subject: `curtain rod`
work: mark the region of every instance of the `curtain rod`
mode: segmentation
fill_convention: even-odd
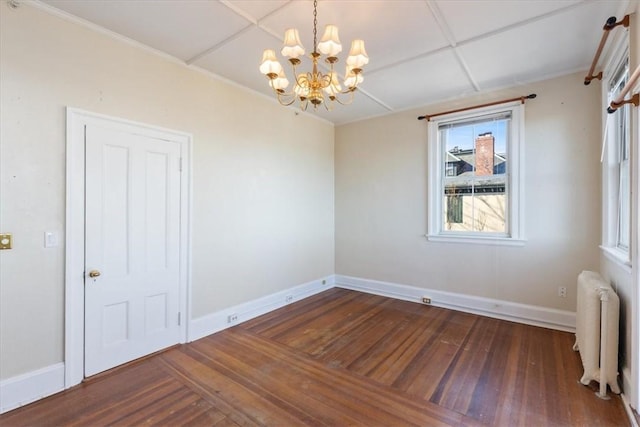
[[[532,99],[536,98],[537,94],[530,94],[530,95],[513,98],[509,99],[482,104],[469,107],[462,108],[428,115],[419,116],[417,120],[422,120],[426,119],[428,122],[432,118],[438,116],[459,112],[485,107],[502,104],[515,101],[519,101],[524,104],[526,99]]]
[[[594,76],[594,71],[611,30],[620,25],[627,27],[629,26],[629,15],[625,15],[622,21],[616,22],[616,17],[614,16],[608,18],[603,27],[604,32],[601,39],[600,43],[597,49],[593,60],[587,76],[586,76],[584,81],[584,85],[589,85],[592,79],[596,79],[601,80],[604,73],[600,72]]]
[[[640,103],[640,97],[639,93],[635,93],[631,98],[625,100],[624,98],[629,91],[634,87],[636,82],[640,76],[640,64],[632,74],[622,90],[611,102],[608,108],[607,107],[607,112],[610,114],[616,111],[617,109],[626,104],[632,104],[638,107]]]

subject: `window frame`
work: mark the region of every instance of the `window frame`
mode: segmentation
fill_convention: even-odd
[[[452,242],[480,244],[522,246],[525,244],[524,223],[524,118],[525,111],[523,102],[515,101],[494,106],[478,108],[461,112],[444,115],[431,119],[428,123],[428,230],[426,236],[429,241]],[[482,232],[475,232],[447,231],[444,227],[443,190],[442,185],[445,174],[444,159],[444,148],[439,136],[439,128],[441,124],[458,121],[471,120],[483,116],[500,113],[510,111],[511,117],[510,136],[507,149],[509,164],[506,173],[505,193],[507,194],[507,234],[494,234]]]
[[[603,180],[602,203],[603,212],[602,225],[602,241],[601,248],[605,256],[612,261],[626,268],[631,268],[632,238],[632,194],[629,194],[628,205],[628,218],[629,242],[628,247],[624,248],[620,244],[620,201],[622,163],[619,159],[621,142],[617,138],[618,132],[616,128],[619,123],[619,114],[624,114],[626,119],[626,128],[627,148],[630,148],[631,140],[631,124],[632,120],[628,105],[624,105],[611,115],[603,111],[603,145],[602,174]],[[604,82],[602,88],[603,104],[608,105],[612,97],[613,88],[620,75],[621,68],[627,63],[627,79],[630,72],[628,43],[623,40],[618,46],[606,68]],[[632,184],[633,174],[632,153],[630,150],[627,162],[627,174],[629,190]]]

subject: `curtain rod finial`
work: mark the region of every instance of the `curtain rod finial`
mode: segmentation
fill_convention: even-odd
[[[614,16],[612,16],[607,19],[605,24],[603,28],[603,30],[609,30],[615,27],[616,21],[617,23],[617,18]]]

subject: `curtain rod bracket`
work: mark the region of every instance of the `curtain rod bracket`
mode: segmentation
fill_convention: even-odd
[[[584,85],[586,86],[590,84],[592,79],[602,80],[603,74],[602,72],[597,73],[599,74],[594,75],[586,76],[584,81]]]
[[[612,101],[610,105],[607,109],[607,112],[610,114],[614,113],[615,111],[621,107],[626,104],[632,104],[637,107],[640,105],[640,93],[636,93],[629,99],[623,100],[620,102],[614,102]]]
[[[630,21],[628,13],[622,20],[616,22],[616,17],[612,16],[607,19],[603,28],[604,33],[603,34],[599,45],[597,49],[593,60],[587,76],[586,76],[584,81],[584,85],[589,85],[593,79],[602,80],[603,75],[602,71],[594,75],[594,71],[611,30],[620,25],[623,25],[624,27],[628,27]]]
[[[630,99],[625,99],[625,96],[636,86],[636,82],[640,79],[640,64],[635,70],[629,77],[627,81],[624,86],[620,92],[611,102],[608,108],[607,107],[607,112],[610,114],[614,112],[620,107],[626,104],[632,104],[638,107],[640,103],[640,97],[638,93],[632,95]]]

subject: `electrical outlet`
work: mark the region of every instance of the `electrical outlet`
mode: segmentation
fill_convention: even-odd
[[[324,278],[322,281],[322,285],[326,285],[326,281]]]
[[[425,304],[431,304],[431,298],[429,297],[422,297],[422,303]]]
[[[293,301],[293,296],[291,295],[287,295],[285,298],[285,302],[287,302],[288,303]]]
[[[238,321],[238,317],[237,313],[233,313],[228,316],[228,322],[229,324],[236,323]]]
[[[564,298],[566,298],[567,294],[567,288],[562,286],[558,288],[558,296]]]

